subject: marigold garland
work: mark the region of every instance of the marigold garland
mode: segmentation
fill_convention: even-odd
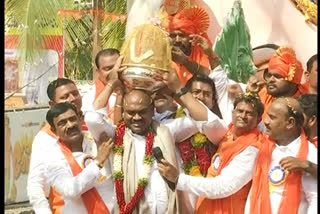
[[[125,131],[125,124],[123,123],[118,126],[116,133],[116,138],[114,150],[115,155],[114,157],[113,172],[113,176],[115,180],[115,185],[117,201],[119,206],[120,214],[128,214],[132,212],[134,208],[137,204],[144,194],[144,190],[148,183],[150,177],[152,165],[154,159],[152,155],[153,142],[154,136],[152,131],[147,132],[146,136],[146,140],[145,155],[143,165],[144,170],[142,175],[139,177],[137,190],[131,200],[126,205],[124,195],[123,186],[123,182],[124,176],[122,168],[122,164],[124,148],[123,143],[123,138]]]
[[[207,171],[208,167],[209,169],[211,156],[209,151],[207,151],[206,146],[209,142],[204,134],[198,132],[190,138],[182,142],[178,143],[178,148],[181,156],[182,162],[182,167],[184,171],[184,173],[189,175],[196,176],[202,176],[206,177]],[[185,114],[182,108],[179,108],[176,113],[176,118],[184,116]]]

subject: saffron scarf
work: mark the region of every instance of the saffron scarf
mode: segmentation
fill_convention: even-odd
[[[269,193],[269,185],[268,172],[269,172],[272,155],[275,145],[274,141],[270,139],[266,139],[261,148],[258,154],[257,160],[252,182],[252,187],[250,201],[250,214],[271,214],[271,205]],[[294,214],[298,213],[298,209],[300,204],[301,193],[301,189],[302,171],[290,171],[285,181],[283,190],[282,197],[279,208],[277,214]],[[301,130],[301,142],[299,150],[296,157],[305,161],[308,153],[308,143],[307,139],[303,130]]]
[[[222,169],[226,167],[232,160],[236,156],[243,151],[249,146],[253,146],[259,148],[263,136],[256,128],[249,132],[241,136],[234,140],[230,134],[233,128],[232,122],[229,126],[229,130],[220,144],[217,152],[212,158],[211,164],[215,158],[219,155],[220,157],[220,163],[217,170],[211,166],[209,167],[207,177],[215,177],[220,175]],[[220,199],[210,199],[203,197],[199,197],[196,204],[196,214],[222,214],[243,213],[246,199],[250,188],[250,183],[249,183],[236,193],[228,197]]]
[[[110,212],[95,187],[86,192],[81,195],[82,199],[89,214],[102,214],[102,213],[106,214],[110,214]],[[74,176],[78,175],[82,170],[82,169],[76,161],[71,151],[61,139],[59,139],[59,144],[60,148],[66,159],[71,169]]]

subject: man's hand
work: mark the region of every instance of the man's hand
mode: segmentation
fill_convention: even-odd
[[[182,87],[183,89],[183,85],[180,80],[175,70],[172,70],[168,72],[164,72],[162,80],[173,93],[177,93]]]
[[[307,160],[303,160],[290,156],[289,156],[282,159],[281,159],[279,163],[282,168],[289,171],[304,171],[309,167],[308,162]]]
[[[158,162],[158,167],[160,175],[164,177],[168,180],[173,183],[176,183],[178,178],[179,173],[177,169],[166,160],[164,159],[163,158],[159,164]]]
[[[248,80],[246,90],[250,92],[257,93],[264,87],[265,83],[266,82],[260,81],[258,80],[256,76],[252,75]]]
[[[97,155],[95,159],[99,164],[103,164],[108,157],[113,147],[114,143],[113,143],[111,138],[110,137],[107,141],[103,141],[99,146],[98,144],[98,150]]]
[[[120,56],[117,60],[113,68],[108,72],[107,76],[107,80],[108,82],[112,80],[118,80],[119,78],[119,73],[121,73],[125,68],[126,67],[122,67],[120,68],[123,58],[123,56]]]
[[[179,47],[173,46],[171,51],[172,55],[172,60],[177,63],[183,65],[188,61],[188,55],[187,57]]]
[[[197,34],[192,34],[188,36],[191,38],[190,42],[194,45],[196,45],[200,47],[204,52],[204,53],[210,57],[214,56],[215,55],[212,49],[205,38]]]
[[[231,99],[234,99],[239,95],[243,93],[242,89],[240,85],[241,84],[236,83],[236,84],[229,85],[227,88],[228,94]]]

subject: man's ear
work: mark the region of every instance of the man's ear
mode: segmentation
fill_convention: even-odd
[[[293,117],[289,117],[287,121],[287,128],[290,129],[294,128],[296,125],[296,119]]]
[[[50,126],[50,130],[54,133],[56,134],[56,129],[54,127]]]
[[[308,126],[311,127],[317,125],[317,117],[315,116],[311,116],[313,117],[309,118],[308,122]]]
[[[51,107],[56,103],[51,100],[49,100],[49,106]]]
[[[309,77],[310,73],[307,71],[304,72],[305,80],[308,81],[309,81]]]

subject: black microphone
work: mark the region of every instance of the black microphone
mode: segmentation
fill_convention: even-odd
[[[162,158],[163,159],[164,159],[162,151],[160,148],[161,147],[155,147],[154,149],[153,147],[152,153],[153,151],[153,155],[156,159],[158,163],[160,163]],[[176,187],[175,183],[172,182],[166,179],[166,178],[162,176],[165,181],[168,185],[171,190],[174,191],[175,189],[175,185]]]

